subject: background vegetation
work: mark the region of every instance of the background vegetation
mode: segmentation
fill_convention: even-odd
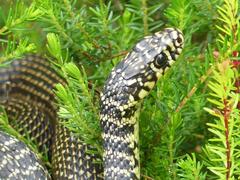
[[[140,118],[141,175],[143,179],[240,179],[240,144],[239,63],[240,38],[239,27],[239,0],[166,0],[162,1],[156,0],[149,1],[145,0],[115,0],[109,1],[99,0],[10,0],[2,1],[0,3],[0,40],[1,44],[0,61],[2,66],[6,65],[7,60],[20,57],[27,53],[37,53],[45,56],[52,61],[56,68],[68,81],[69,87],[57,86],[56,94],[60,106],[59,115],[67,127],[80,136],[87,142],[95,145],[101,154],[101,145],[99,122],[99,93],[110,71],[131,49],[138,40],[147,35],[157,31],[161,31],[164,27],[178,27],[183,31],[185,38],[185,48],[177,63],[158,83],[156,88],[144,102]]]

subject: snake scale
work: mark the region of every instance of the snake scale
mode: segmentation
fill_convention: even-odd
[[[142,100],[146,96],[155,85],[157,81],[176,60],[183,48],[184,40],[181,31],[175,28],[166,28],[162,32],[158,32],[139,41],[120,63],[112,70],[104,86],[100,99],[100,124],[102,128],[103,146],[103,165],[94,162],[101,160],[97,155],[91,154],[88,150],[95,147],[84,143],[77,137],[59,123],[56,113],[58,109],[55,104],[53,89],[56,83],[66,83],[51,67],[50,63],[40,56],[34,55],[28,55],[21,59],[12,61],[9,66],[0,68],[0,102],[4,107],[8,115],[10,124],[22,134],[27,134],[30,139],[37,144],[38,150],[47,152],[52,165],[51,175],[50,176],[43,164],[36,156],[26,145],[15,138],[3,132],[0,132],[0,179],[109,179],[127,180],[134,179],[140,179],[140,168],[138,142],[139,136],[138,117]]]

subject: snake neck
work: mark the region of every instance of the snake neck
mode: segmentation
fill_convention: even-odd
[[[123,109],[122,111],[116,107],[110,110],[111,113],[107,115],[101,115],[102,119],[101,123],[104,130],[103,132],[104,146],[104,156],[103,154],[104,162],[104,175],[105,179],[140,179],[139,156],[138,139],[139,141],[139,125],[138,121],[139,111],[139,106],[135,106],[129,109]],[[123,117],[130,112],[131,110],[133,114],[129,118]],[[117,114],[122,115],[117,118]]]
[[[104,143],[103,145],[104,149],[103,157],[104,165],[104,175],[105,179],[140,179],[139,154],[138,141],[139,137],[139,133],[138,116],[139,116],[141,100],[136,99],[134,92],[138,93],[137,92],[136,86],[133,87],[129,86],[128,81],[125,81],[121,73],[116,73],[113,71],[110,76],[104,87],[101,97],[100,110],[101,108],[100,116],[103,133],[102,135]]]

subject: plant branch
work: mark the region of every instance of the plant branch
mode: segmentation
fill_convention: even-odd
[[[227,99],[225,99],[223,100],[224,106],[224,115],[223,113],[224,117],[225,132],[226,142],[226,154],[227,160],[226,158],[227,165],[226,163],[227,169],[226,176],[226,180],[229,180],[230,176],[231,164],[231,160],[230,162],[231,156],[230,158],[231,154],[230,154],[231,152],[229,138],[229,124],[228,126],[229,122],[228,122],[229,120],[230,112],[229,110],[228,103]]]
[[[200,78],[200,82],[195,84],[193,87],[183,99],[179,104],[175,111],[175,112],[179,112],[184,106],[190,98],[191,98],[198,88],[197,87],[201,84],[205,82],[208,77],[209,77],[212,72],[212,67],[211,67],[207,70],[206,74],[202,75]]]
[[[144,35],[148,35],[148,11],[147,4],[147,0],[142,0],[142,4],[143,18],[144,33]]]

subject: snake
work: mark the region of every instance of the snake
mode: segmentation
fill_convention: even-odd
[[[178,57],[181,53],[184,45],[184,40],[182,32],[176,28],[166,28],[161,31],[145,37],[134,45],[131,51],[113,68],[104,85],[99,100],[100,119],[99,124],[102,130],[103,152],[102,156],[97,155],[89,152],[95,148],[91,145],[86,143],[79,137],[74,134],[61,123],[57,115],[58,109],[55,98],[54,89],[57,83],[66,84],[66,82],[51,65],[51,63],[40,55],[33,54],[27,55],[19,59],[14,59],[6,66],[0,68],[0,103],[4,108],[8,117],[10,125],[22,135],[27,137],[37,144],[37,148],[42,152],[46,152],[51,164],[51,170],[49,170],[35,153],[25,144],[15,137],[7,133],[0,129],[0,179],[92,179],[121,180],[140,179],[139,135],[139,116],[141,107],[143,100],[151,91],[155,86],[157,82],[176,61]],[[99,161],[103,163],[95,163]]]

